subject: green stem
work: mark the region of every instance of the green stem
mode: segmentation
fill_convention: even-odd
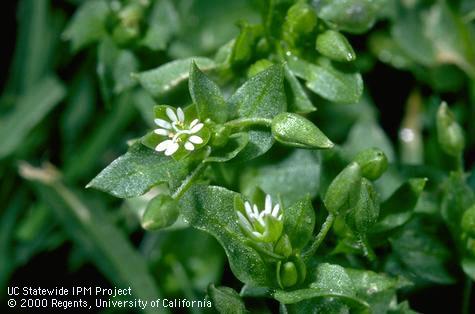
[[[335,217],[332,213],[329,213],[319,232],[315,237],[314,241],[311,246],[302,256],[304,260],[308,260],[310,257],[314,255],[326,236],[333,224]]]
[[[463,314],[469,314],[470,312],[471,297],[472,285],[472,280],[467,276],[465,276],[465,281],[463,294],[462,313]]]
[[[253,126],[260,126],[271,127],[272,121],[272,119],[264,118],[240,118],[238,119],[232,120],[225,123],[225,125],[235,129],[238,129]]]
[[[182,196],[191,186],[202,173],[205,169],[207,165],[206,163],[201,162],[193,171],[189,176],[188,175],[179,187],[178,187],[174,193],[173,192],[172,198],[176,199],[180,199]]]
[[[464,165],[463,158],[463,154],[459,154],[456,158],[456,170],[461,173],[465,172],[464,171]]]
[[[360,243],[363,249],[364,254],[368,259],[370,262],[374,262],[376,259],[376,255],[371,247],[368,242],[367,239],[366,235],[359,235],[359,237]]]

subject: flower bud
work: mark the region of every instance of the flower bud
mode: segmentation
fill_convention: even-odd
[[[220,147],[225,145],[228,141],[231,134],[231,129],[225,125],[221,124],[217,125],[214,125],[212,129],[212,138],[211,140],[212,146],[216,147]]]
[[[377,221],[379,214],[379,202],[375,191],[371,182],[364,177],[361,181],[359,188],[353,191],[350,196],[350,204],[352,207],[345,216],[345,220],[347,224],[351,229],[360,234],[366,233]]]
[[[379,178],[387,169],[388,165],[388,161],[386,155],[382,150],[375,148],[371,148],[360,152],[353,160],[360,165],[362,172],[362,176],[370,180],[375,180]]]
[[[291,255],[292,251],[292,246],[289,238],[287,234],[283,234],[279,240],[277,242],[274,248],[274,252],[287,258],[288,257]]]
[[[462,217],[461,224],[462,230],[469,236],[475,238],[475,204],[474,204],[465,211]]]
[[[452,113],[445,102],[442,102],[437,113],[437,117],[436,121],[437,127],[437,131],[439,144],[444,151],[448,154],[452,156],[457,157],[461,155],[465,145],[465,140],[462,128],[460,126],[456,121]]]
[[[325,195],[324,203],[328,211],[336,215],[340,214],[346,211],[350,208],[350,195],[354,190],[358,189],[360,182],[362,179],[361,168],[358,163],[352,162],[338,174],[335,178],[331,183]]]
[[[142,228],[149,230],[154,230],[163,228],[167,227],[171,225],[177,220],[179,213],[178,207],[176,202],[173,198],[168,195],[161,194],[152,199],[149,203],[146,209],[142,218]]]
[[[289,261],[282,264],[282,262],[278,262],[277,269],[277,280],[282,289],[287,288],[294,286],[298,281],[298,273],[296,265],[293,262]]]
[[[287,13],[285,21],[283,26],[283,30],[284,38],[287,42],[294,43],[301,37],[311,33],[314,29],[317,23],[317,16],[315,12],[312,7],[303,1],[299,1],[299,2],[290,7]]]
[[[287,145],[301,148],[324,149],[330,148],[335,145],[321,132],[319,128],[310,121],[300,115],[288,112],[277,115],[272,121],[272,125],[271,127],[274,138],[280,142]]]
[[[316,43],[316,48],[318,52],[332,60],[339,62],[350,62],[356,60],[356,55],[351,45],[346,38],[346,37],[337,31],[331,30],[327,30],[317,36]]]

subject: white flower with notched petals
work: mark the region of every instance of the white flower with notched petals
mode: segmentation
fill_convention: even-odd
[[[176,112],[171,108],[167,108],[166,113],[169,121],[157,118],[154,121],[159,128],[153,130],[155,134],[168,137],[169,138],[161,142],[156,146],[155,150],[159,152],[164,151],[165,156],[171,156],[178,150],[181,144],[183,144],[185,149],[192,152],[195,148],[194,144],[202,144],[203,140],[200,136],[196,135],[205,125],[195,118],[189,125],[186,125],[185,120],[185,114],[181,108],[177,108]]]
[[[263,240],[277,240],[282,230],[282,220],[283,216],[281,212],[280,204],[272,205],[272,200],[270,195],[266,195],[265,202],[265,207],[263,211],[259,211],[258,207],[255,204],[251,205],[251,203],[247,201],[244,203],[245,215],[238,210],[237,213],[241,227],[248,233],[253,235],[255,238]]]

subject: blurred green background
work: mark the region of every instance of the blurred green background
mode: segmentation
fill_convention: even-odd
[[[209,283],[221,283],[239,289],[240,285],[231,274],[222,249],[213,238],[201,232],[187,228],[144,233],[137,218],[147,203],[147,196],[123,201],[99,192],[85,189],[85,185],[103,168],[127,150],[127,141],[142,135],[148,129],[153,101],[130,77],[130,73],[153,68],[174,59],[197,55],[212,56],[218,48],[238,34],[237,20],[259,21],[259,1],[183,0],[153,1],[138,30],[145,33],[138,43],[131,29],[121,29],[121,20],[113,20],[108,13],[119,1],[41,0],[22,0],[3,3],[4,28],[0,107],[0,310],[5,310],[6,290],[8,286],[130,286],[137,297],[148,299],[160,297],[202,299]],[[461,105],[455,109],[466,129],[467,139],[466,165],[470,170],[475,159],[475,56],[472,39],[466,39],[466,33],[473,31],[475,3],[469,0],[450,3],[458,10],[454,25],[441,27],[428,43],[417,38],[423,27],[415,8],[391,11],[395,1],[388,2],[370,33],[349,35],[358,55],[358,66],[364,76],[366,94],[363,101],[355,107],[322,106],[315,118],[330,137],[339,143],[345,141],[355,122],[368,115],[378,116],[385,143],[394,147],[404,161],[420,162],[421,154],[398,144],[400,126],[422,128],[411,124],[411,114],[423,111],[431,117],[442,99]],[[426,312],[431,310],[431,299],[441,295],[458,298],[457,292],[450,285],[417,292],[411,301],[415,309]],[[425,134],[426,164],[445,165],[439,155],[430,153],[436,144],[433,135]],[[444,52],[447,59],[430,59],[433,43]],[[457,24],[459,16],[468,19],[468,30]],[[433,122],[423,120],[424,129],[434,129]],[[423,6],[437,1],[413,1]],[[434,30],[440,23],[428,27]]]

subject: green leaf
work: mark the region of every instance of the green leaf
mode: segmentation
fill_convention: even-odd
[[[372,228],[370,232],[373,233],[379,233],[387,231],[403,225],[412,217],[414,209],[421,195],[427,181],[425,178],[412,178],[403,184],[386,200],[381,205],[380,218],[376,224]]]
[[[364,33],[372,27],[379,15],[385,1],[359,0],[350,1],[346,0],[324,0],[322,1],[315,1],[313,2],[318,15],[321,18],[340,29],[347,32],[358,34]]]
[[[224,99],[218,86],[201,71],[197,66],[195,62],[192,62],[190,72],[189,87],[191,98],[196,106],[199,118],[204,121],[208,118],[218,123],[223,123],[227,121],[229,109]]]
[[[0,126],[0,159],[5,157],[14,152],[26,139],[32,129],[57,105],[61,102],[65,95],[65,90],[61,82],[55,76],[50,76],[42,79],[17,100],[14,111],[6,117],[2,119]]]
[[[475,257],[471,256],[467,257],[463,257],[461,262],[462,268],[465,274],[470,277],[471,280],[475,281]]]
[[[248,245],[248,241],[242,233],[237,221],[237,217],[234,211],[234,199],[237,193],[228,190],[221,187],[211,186],[197,186],[190,188],[180,201],[180,208],[184,219],[194,227],[207,232],[214,236],[224,248],[229,260],[230,266],[232,271],[237,278],[244,283],[256,286],[274,286],[273,282],[274,274],[269,266],[262,258],[257,251]]]
[[[309,196],[288,207],[283,210],[284,218],[284,232],[289,236],[292,247],[295,250],[300,250],[305,247],[305,246],[312,237],[315,224],[315,212]]]
[[[275,200],[279,196],[286,206],[295,203],[308,195],[313,199],[317,194],[319,189],[320,173],[320,162],[315,153],[305,150],[299,149],[295,149],[290,155],[279,161],[267,164],[258,168],[252,172],[252,181],[266,193],[271,195]],[[244,178],[243,184],[248,185],[253,184]]]
[[[212,284],[208,287],[207,291],[212,301],[214,306],[219,313],[240,314],[247,313],[244,303],[240,296],[234,289],[227,287],[216,287]]]
[[[222,147],[213,148],[210,155],[203,160],[206,162],[225,162],[233,159],[241,151],[245,148],[249,141],[248,133],[243,132],[233,134],[229,137],[228,142]]]
[[[392,249],[404,268],[408,273],[396,271],[389,269],[389,273],[395,273],[409,276],[409,279],[422,280],[442,284],[449,284],[454,282],[454,278],[447,269],[447,265],[453,254],[449,249],[436,235],[438,234],[433,221],[427,217],[417,216],[404,226],[402,230],[390,238]]]
[[[106,34],[106,19],[109,13],[109,7],[106,1],[100,0],[94,0],[90,1],[86,1],[76,12],[63,34],[64,38],[71,41],[73,51],[77,51],[87,45],[99,40]]]
[[[433,45],[424,32],[424,28],[420,16],[421,12],[413,9],[402,9],[401,12],[392,27],[391,32],[392,36],[401,49],[411,58],[417,62],[426,66],[432,66],[435,62],[435,53]]]
[[[124,235],[123,231],[115,226],[101,206],[96,206],[92,209],[81,195],[71,190],[59,180],[59,174],[55,169],[49,168],[39,169],[23,164],[20,169],[21,175],[32,183],[36,193],[52,210],[62,224],[64,229],[73,241],[86,251],[87,255],[94,263],[108,278],[112,282],[120,286],[126,285],[130,286],[135,296],[144,300],[151,300],[161,296],[153,278],[149,272],[146,261],[133,247],[128,238]],[[149,313],[155,313],[157,309],[147,309]],[[162,312],[167,312],[166,310],[158,309]]]
[[[286,107],[286,99],[283,87],[283,66],[279,65],[274,65],[252,77],[239,88],[229,100],[230,103],[238,116],[242,117],[272,118],[281,112],[285,111]]]
[[[274,138],[278,141],[286,145],[302,148],[317,149],[331,149],[334,145],[318,127],[309,120],[297,114],[285,112],[278,115],[273,119],[271,128]]]
[[[452,233],[455,239],[459,239],[461,228],[460,222],[465,211],[475,203],[475,194],[466,182],[463,174],[458,172],[452,172],[443,185],[443,193],[441,205],[441,213],[444,220]]]
[[[286,88],[290,90],[289,92],[292,96],[289,103],[289,112],[303,113],[301,114],[312,112],[318,110],[312,103],[308,97],[301,84],[289,68],[288,65],[284,65],[285,74],[285,84]]]
[[[338,265],[325,263],[318,265],[314,275],[315,280],[310,284],[309,288],[291,291],[278,290],[274,292],[274,298],[280,302],[286,304],[296,303],[304,300],[316,298],[335,298],[340,299],[347,304],[359,310],[367,309],[369,306],[366,302],[356,297],[355,287],[350,277],[344,268]]]
[[[344,72],[336,68],[332,65],[330,63],[325,65],[316,65],[303,60],[298,59],[295,57],[291,57],[288,61],[289,68],[295,75],[305,80],[307,88],[308,88],[325,99],[338,103],[355,103],[359,101],[363,91],[363,82],[360,73]]]
[[[178,13],[172,2],[169,0],[155,1],[150,10],[151,11],[147,18],[148,27],[140,43],[140,44],[153,50],[165,50],[173,36],[179,31],[180,23]]]
[[[120,198],[129,198],[142,195],[155,185],[173,180],[175,180],[180,177],[185,177],[188,173],[189,162],[185,160],[177,161],[172,158],[157,153],[139,143],[136,143],[130,147],[128,152],[115,160],[107,167],[98,174],[87,186],[109,193]]]
[[[438,62],[445,63],[451,63],[456,65],[463,70],[473,79],[475,78],[475,46],[474,42],[475,36],[473,29],[469,27],[470,24],[464,21],[460,15],[453,12],[447,1],[441,1],[432,7],[428,14],[424,16],[424,29],[427,36],[432,42],[434,46],[436,58]]]
[[[229,102],[237,116],[243,118],[266,118],[270,119],[286,109],[286,100],[283,83],[283,69],[281,65],[274,65],[252,77],[237,90],[229,100]],[[253,127],[249,132],[249,142],[245,149],[239,153],[238,157],[240,161],[252,159],[261,155],[268,151],[271,147],[274,141],[272,135],[268,130],[261,127]]]
[[[182,59],[176,60],[163,65],[158,68],[134,74],[133,75],[139,82],[152,96],[157,98],[166,94],[172,90],[189,77],[191,62],[194,61],[203,71],[212,70],[215,66],[214,60],[202,57],[193,57],[195,58]]]
[[[346,271],[353,283],[356,291],[356,295],[370,304],[373,313],[387,313],[389,309],[393,306],[392,303],[396,297],[396,290],[410,285],[409,281],[399,278],[394,278],[384,274],[379,274],[372,271],[351,269],[346,268]]]

